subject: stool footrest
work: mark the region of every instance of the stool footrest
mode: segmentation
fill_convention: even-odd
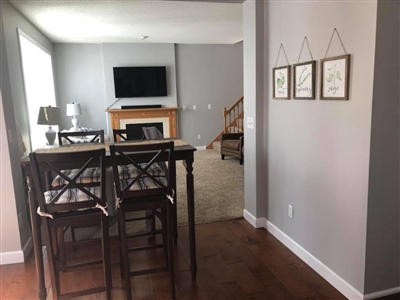
[[[151,274],[164,272],[168,271],[168,268],[166,267],[162,267],[164,268],[156,268],[148,269],[144,270],[134,271],[129,272],[129,275],[132,276],[137,276]]]

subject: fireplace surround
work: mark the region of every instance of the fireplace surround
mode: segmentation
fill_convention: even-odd
[[[109,109],[105,111],[109,113],[111,126],[112,129],[126,129],[126,124],[137,124],[158,123],[162,123],[162,131],[165,138],[177,138],[177,113],[178,107],[166,107],[162,108],[157,108],[135,109]]]

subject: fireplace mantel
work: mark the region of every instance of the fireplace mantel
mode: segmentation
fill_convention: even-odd
[[[177,113],[178,107],[166,107],[164,108],[133,109],[109,109],[105,111],[110,114],[111,128],[114,129],[125,129],[126,123],[150,123],[159,122],[164,124],[164,137],[177,138]]]

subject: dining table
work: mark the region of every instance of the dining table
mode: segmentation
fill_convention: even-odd
[[[194,194],[194,184],[193,167],[195,147],[180,139],[176,139],[164,138],[165,139],[132,141],[118,142],[114,144],[122,144],[156,143],[174,140],[175,161],[182,161],[186,171],[187,208],[188,210],[188,231],[190,259],[190,268],[192,279],[196,278],[197,267],[196,256],[195,221]],[[21,159],[21,166],[25,175],[27,184],[28,194],[29,212],[31,223],[35,263],[38,282],[38,293],[39,299],[46,299],[47,296],[45,284],[44,264],[42,248],[41,221],[40,217],[37,213],[38,203],[36,197],[36,193],[33,181],[29,157],[28,156]],[[42,153],[71,152],[85,151],[105,148],[106,152],[106,160],[107,166],[111,166],[111,161],[109,149],[109,145],[114,143],[105,142],[107,143],[85,143],[65,145],[60,146],[58,145],[46,146],[35,150],[35,152]],[[175,245],[177,241],[177,217],[175,214],[174,221],[174,231]],[[74,162],[71,161],[70,168],[74,168]],[[177,213],[175,204],[175,213]]]

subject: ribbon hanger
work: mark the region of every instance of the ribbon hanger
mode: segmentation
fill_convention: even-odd
[[[286,59],[287,63],[287,65],[289,65],[289,61],[288,61],[286,53],[284,48],[283,43],[281,43],[279,49],[277,59],[275,65],[276,68],[278,62],[281,49],[282,49]]]
[[[326,58],[331,45],[331,43],[333,39],[335,33],[335,31],[338,37],[345,54],[347,55],[347,53],[345,49],[344,45],[338,32],[336,28],[334,28],[329,44],[325,55],[324,59]]]
[[[311,52],[307,37],[304,37],[300,52],[297,63],[299,63],[302,52],[304,45],[305,41],[307,44],[308,50],[312,61],[314,60]]]

